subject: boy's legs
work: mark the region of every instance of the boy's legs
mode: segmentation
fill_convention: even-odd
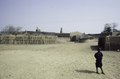
[[[104,74],[102,67],[100,67],[102,74]]]
[[[96,67],[96,73],[98,73],[98,67]]]

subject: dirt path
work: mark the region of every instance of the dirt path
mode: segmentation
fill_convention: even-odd
[[[92,51],[90,47],[91,45],[95,45],[96,43],[96,41],[92,40],[90,41],[85,42],[87,43],[70,43],[60,44],[42,45],[0,45],[0,79],[119,79],[120,77],[120,56],[120,52],[113,52],[103,51],[104,57],[103,64],[104,64],[103,68],[104,68],[105,75],[95,73],[95,67],[94,62],[95,64],[94,53],[97,51]]]

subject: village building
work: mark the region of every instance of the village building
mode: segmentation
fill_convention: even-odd
[[[120,32],[119,31],[117,32],[112,32],[112,35],[104,36],[101,35],[99,38],[98,42],[98,46],[103,50],[108,50],[119,51],[120,49]]]

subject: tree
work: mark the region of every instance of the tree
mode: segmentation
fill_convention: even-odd
[[[111,35],[112,33],[111,25],[112,24],[109,23],[105,24],[104,29],[102,33],[102,34],[107,35]]]
[[[112,23],[112,28],[114,33],[115,32],[119,30],[115,29],[118,25],[117,23]]]
[[[10,34],[14,34],[18,32],[23,28],[21,27],[17,27],[10,25],[9,25],[7,26],[3,29],[4,34],[5,33]]]
[[[112,32],[111,25],[112,24],[105,24],[105,27],[103,32],[109,33]]]
[[[104,27],[104,29],[102,33],[102,35],[106,35],[104,36],[108,35],[112,35],[112,32],[118,32],[117,28],[116,30],[115,28],[119,25],[116,23],[106,23]]]

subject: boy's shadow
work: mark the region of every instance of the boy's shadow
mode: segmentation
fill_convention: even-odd
[[[85,70],[75,70],[76,72],[85,73],[92,74],[93,73],[97,73],[95,71]]]

